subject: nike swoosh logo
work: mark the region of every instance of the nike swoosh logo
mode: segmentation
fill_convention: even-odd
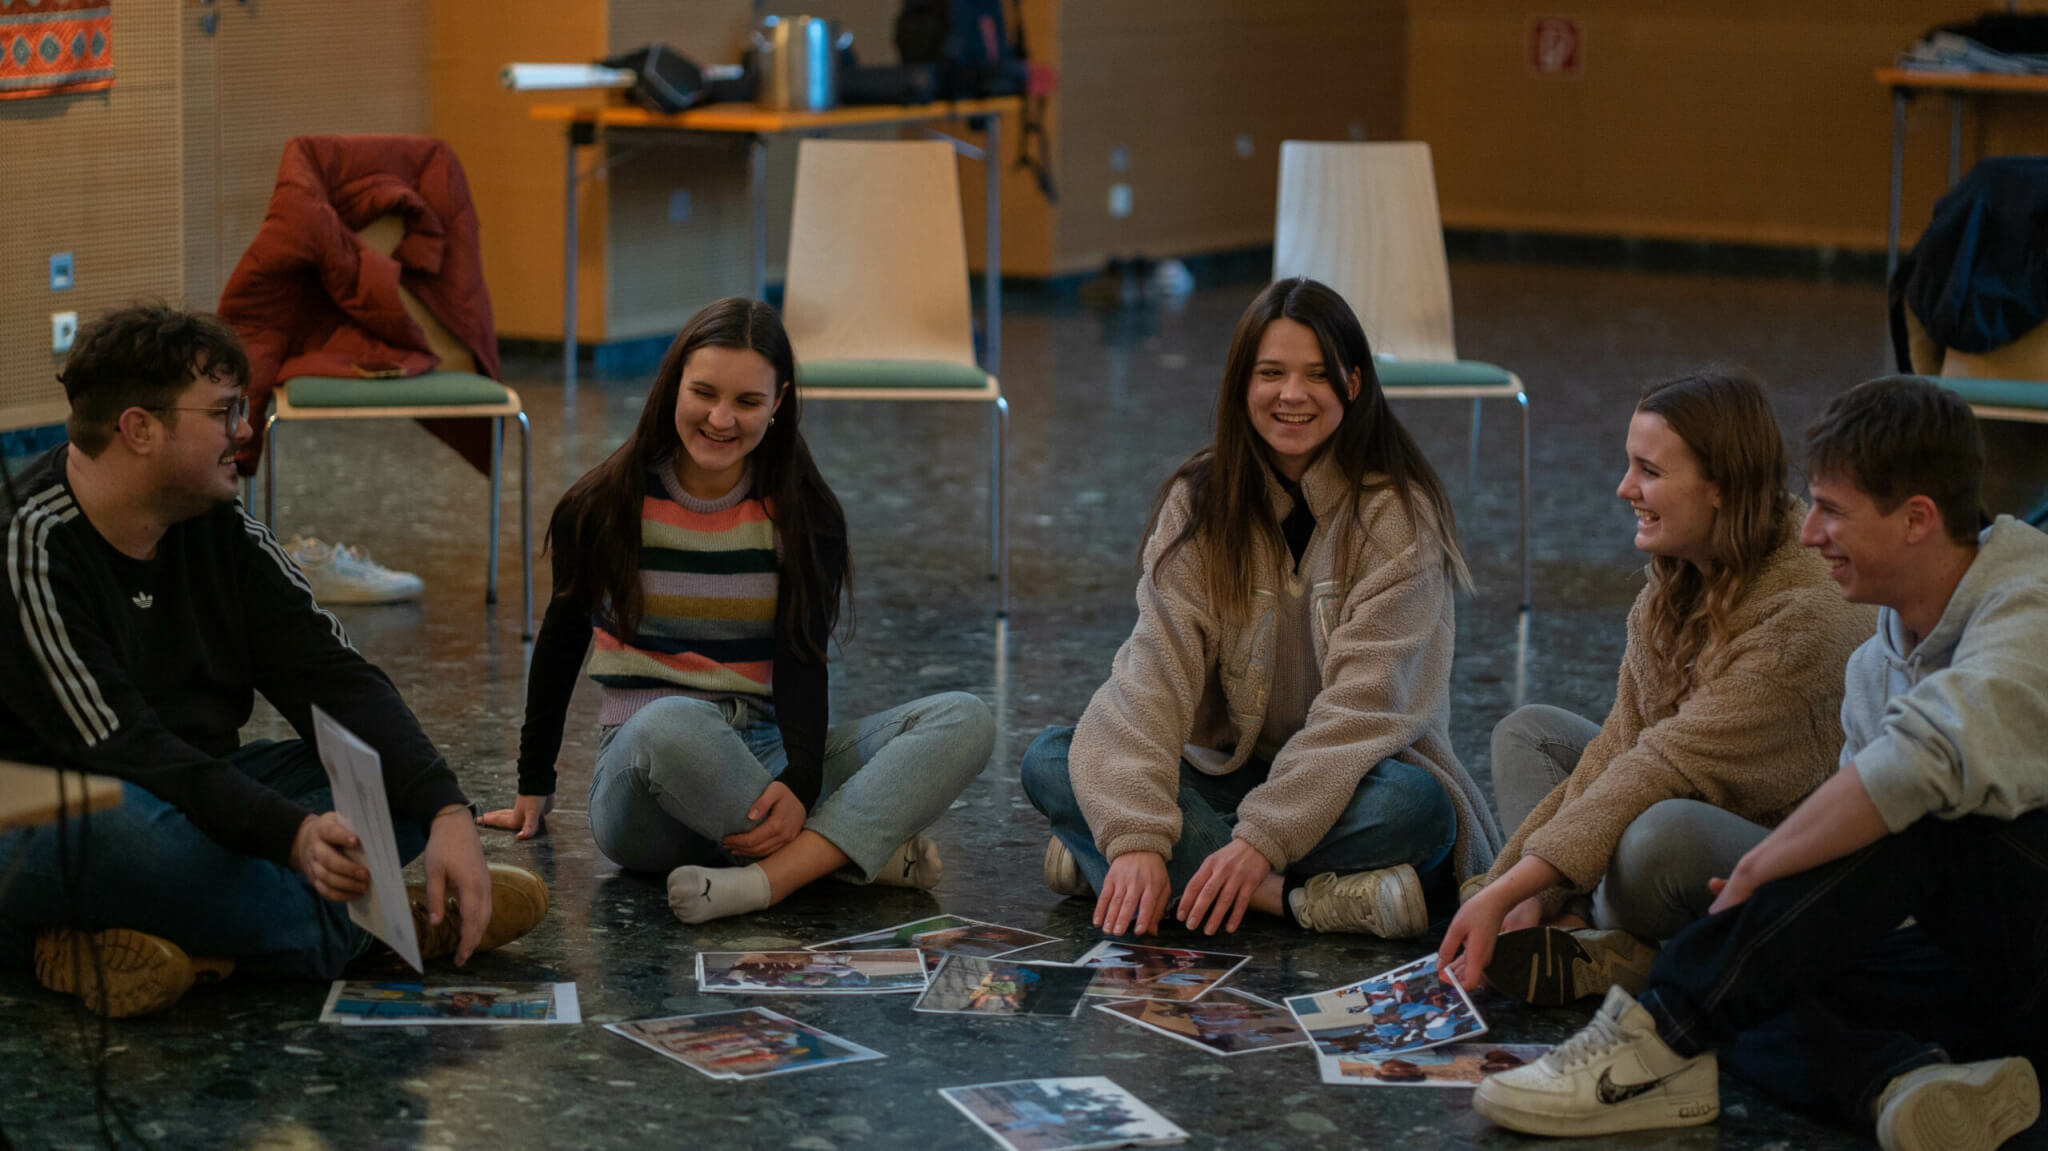
[[[1679,1072],[1636,1084],[1617,1084],[1612,1080],[1611,1069],[1604,1069],[1601,1074],[1596,1087],[1598,1099],[1604,1104],[1613,1105],[1624,1102],[1644,1094],[1662,1085]]]

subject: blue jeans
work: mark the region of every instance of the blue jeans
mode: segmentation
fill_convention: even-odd
[[[236,959],[238,971],[266,978],[330,980],[367,946],[371,938],[348,919],[347,905],[322,899],[299,871],[231,851],[208,837],[174,807],[139,786],[125,783],[120,806],[70,819],[63,830],[74,888],[60,865],[59,826],[51,824],[0,834],[0,871],[19,856],[21,862],[0,898],[0,963],[28,966],[35,932],[45,927],[81,925],[89,929],[131,928],[167,939],[195,956]],[[235,768],[318,814],[334,808],[328,782],[312,743],[263,740],[242,747],[226,758]],[[424,832],[409,820],[393,818],[401,859],[408,862],[425,848]],[[76,904],[66,895],[67,889],[81,893]]]
[[[1288,876],[1304,877],[1325,872],[1360,872],[1409,863],[1432,894],[1448,886],[1450,853],[1457,836],[1456,814],[1447,793],[1427,769],[1390,759],[1379,762],[1360,782],[1349,804],[1317,845],[1285,870]],[[1166,864],[1172,891],[1177,897],[1207,857],[1231,842],[1237,809],[1247,794],[1269,777],[1270,763],[1253,758],[1237,771],[1219,776],[1207,774],[1182,761],[1177,799],[1181,817],[1180,836]],[[1073,727],[1052,727],[1043,732],[1025,752],[1021,768],[1023,788],[1034,806],[1051,822],[1053,833],[1069,848],[1091,886],[1099,892],[1110,867],[1083,815],[1067,769]]]
[[[669,697],[644,706],[625,723],[604,731],[589,793],[589,822],[599,850],[624,869],[663,874],[681,865],[733,866],[742,863],[721,847],[724,838],[753,828],[746,812],[787,765],[780,729],[744,701]],[[805,823],[845,853],[864,881],[870,881],[903,842],[937,820],[987,763],[994,745],[994,721],[985,703],[971,694],[956,692],[926,697],[826,732],[821,792]]]
[[[1660,1034],[1683,1055],[1718,1049],[1724,1067],[1789,1104],[1866,1132],[1874,1126],[1874,1104],[1892,1077],[1927,1063],[2023,1055],[2045,1068],[2048,1054],[2048,809],[2008,821],[1976,816],[1949,821],[1929,817],[1846,858],[1763,886],[1738,907],[1695,923],[1665,943],[1641,1001],[1657,1020]]]

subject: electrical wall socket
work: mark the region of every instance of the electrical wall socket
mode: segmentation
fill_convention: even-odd
[[[52,253],[49,258],[49,291],[68,291],[74,286],[74,266],[73,253],[69,252]]]
[[[51,342],[53,354],[64,354],[70,351],[76,336],[78,327],[78,313],[73,311],[51,313]]]

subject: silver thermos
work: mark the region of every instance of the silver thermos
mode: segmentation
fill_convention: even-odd
[[[839,53],[851,45],[852,32],[840,30],[836,21],[806,16],[766,16],[751,35],[758,81],[757,102],[771,109],[791,111],[822,111],[835,107],[838,99],[837,70]]]

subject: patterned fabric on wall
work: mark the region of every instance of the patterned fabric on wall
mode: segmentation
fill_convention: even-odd
[[[111,52],[111,0],[0,0],[0,99],[17,98],[96,91],[110,88],[114,81]]]

